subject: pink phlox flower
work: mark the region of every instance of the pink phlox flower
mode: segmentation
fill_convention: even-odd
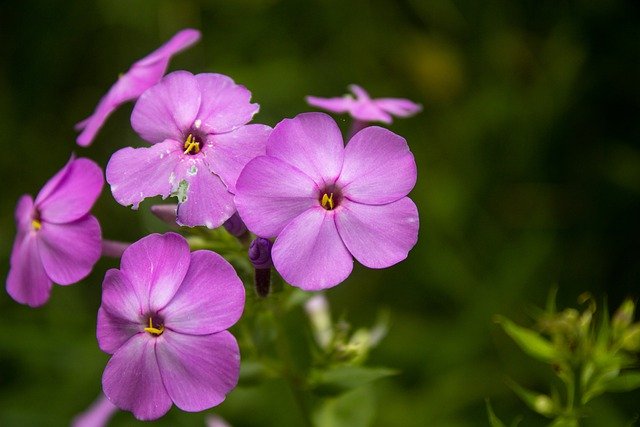
[[[414,158],[403,138],[386,129],[375,126],[365,128],[353,136],[345,147],[337,123],[325,113],[305,113],[277,124],[267,142],[266,156],[258,157],[247,164],[237,181],[235,202],[241,218],[252,232],[266,238],[276,237],[271,253],[275,268],[288,283],[306,290],[318,290],[334,286],[346,279],[352,270],[354,258],[369,268],[385,268],[404,260],[417,240],[419,222],[417,208],[407,195],[415,184],[417,171]]]
[[[68,285],[75,283],[87,276],[101,255],[101,231],[97,219],[89,213],[100,193],[104,182],[102,171],[99,166],[89,159],[81,158],[76,159],[72,156],[68,163],[44,185],[34,201],[30,195],[24,195],[19,199],[15,213],[17,228],[17,235],[12,250],[9,273],[7,279],[7,291],[15,301],[34,307],[40,306],[48,301],[53,283]]]
[[[99,397],[85,411],[77,415],[71,422],[71,427],[103,427],[108,425],[109,421],[118,410],[118,408],[109,401],[105,395],[101,393]]]
[[[159,82],[165,73],[172,56],[191,46],[200,39],[200,32],[193,29],[184,29],[175,34],[171,39],[155,51],[133,64],[129,70],[120,76],[116,82],[99,102],[95,110],[91,116],[75,125],[75,129],[81,132],[77,138],[77,143],[82,146],[89,146],[106,120],[120,105],[138,98],[145,90]]]
[[[372,99],[366,91],[358,85],[353,84],[348,87],[355,97],[349,94],[342,96],[344,97],[323,98],[311,96],[306,97],[307,104],[335,113],[349,113],[354,119],[365,122],[382,122],[388,124],[392,124],[392,116],[401,117],[408,117],[418,113],[422,110],[422,106],[407,99],[399,98],[382,98]]]
[[[243,285],[232,266],[219,255],[211,251],[201,250],[190,253],[188,244],[182,236],[174,233],[152,234],[131,245],[123,254],[120,268],[107,271],[103,284],[102,303],[98,311],[97,336],[100,349],[112,355],[105,368],[102,379],[104,393],[112,403],[121,409],[129,411],[139,420],[152,420],[163,416],[174,404],[182,410],[192,412],[201,411],[220,404],[236,385],[239,377],[240,356],[237,342],[227,329],[237,322],[244,308],[245,294]]]
[[[125,148],[116,152],[109,162],[105,173],[114,197],[122,205],[132,205],[135,210],[144,198],[160,195],[164,198],[174,194],[178,198],[177,221],[179,225],[217,227],[231,217],[236,210],[233,201],[236,180],[245,164],[256,156],[265,154],[265,142],[271,130],[268,126],[257,124],[246,125],[260,107],[250,102],[251,93],[243,86],[235,84],[231,78],[220,74],[192,74],[185,71],[176,71],[164,77],[162,81],[145,92],[135,104],[131,119],[134,130],[153,146],[146,148]]]

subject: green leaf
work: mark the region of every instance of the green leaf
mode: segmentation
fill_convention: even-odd
[[[519,326],[507,319],[501,316],[496,316],[496,322],[500,324],[505,332],[510,336],[523,351],[535,359],[546,362],[552,362],[557,360],[559,356],[557,351],[551,342],[541,336],[536,331]]]
[[[506,426],[495,414],[491,406],[489,399],[486,399],[486,407],[489,421],[490,427],[506,427]]]
[[[578,421],[574,418],[562,417],[555,419],[550,425],[549,423],[549,427],[579,427]]]
[[[365,385],[379,379],[397,374],[397,371],[386,368],[374,368],[354,366],[340,366],[322,370],[316,370],[311,373],[310,383],[315,392],[321,395],[334,395]]]
[[[605,386],[607,391],[614,392],[625,392],[634,390],[640,387],[640,372],[630,372],[621,375],[609,381]]]
[[[353,390],[338,397],[326,399],[312,415],[313,425],[317,427],[368,427],[373,423],[376,407],[375,398],[371,389],[365,388]]]

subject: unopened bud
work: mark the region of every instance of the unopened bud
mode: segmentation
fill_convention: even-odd
[[[271,278],[271,269],[272,265],[271,252],[272,242],[267,239],[258,237],[251,242],[248,252],[249,258],[255,268],[254,282],[257,295],[261,297],[265,297],[269,294]]]
[[[632,300],[626,299],[622,304],[616,312],[613,317],[612,322],[612,328],[614,335],[619,337],[622,332],[632,323],[634,316],[635,309],[635,305]]]
[[[331,318],[327,298],[322,294],[317,294],[310,298],[305,304],[305,310],[310,320],[315,338],[319,346],[324,349],[327,349],[333,338],[333,331]]]
[[[151,212],[158,218],[169,225],[176,226],[177,212],[177,204],[162,204],[160,205],[154,205],[150,207]]]
[[[247,233],[247,228],[246,226],[236,211],[229,219],[223,223],[223,227],[232,235],[239,238],[244,237]]]
[[[533,403],[534,408],[539,414],[544,415],[551,415],[555,413],[555,405],[549,396],[545,395],[538,395],[535,399]]]

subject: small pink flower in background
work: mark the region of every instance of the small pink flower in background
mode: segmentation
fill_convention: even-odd
[[[326,98],[322,98],[311,96],[306,97],[307,104],[335,113],[348,113],[355,119],[364,122],[382,122],[390,125],[393,121],[392,116],[401,117],[408,117],[414,115],[422,110],[422,106],[407,99],[397,98],[382,98],[372,99],[366,91],[360,86],[354,84],[349,86],[350,91],[356,96],[346,95],[342,97]]]
[[[128,71],[121,76],[100,101],[92,115],[75,126],[76,130],[82,131],[77,139],[77,143],[82,146],[89,146],[104,123],[111,113],[123,103],[137,99],[145,90],[159,82],[165,73],[172,56],[196,43],[200,38],[200,32],[193,29],[185,29],[175,34],[170,40],[149,55],[134,63]]]
[[[185,71],[177,71],[166,76],[161,82],[144,93],[137,102],[132,113],[131,122],[135,131],[153,146],[146,148],[125,148],[118,151],[111,157],[106,170],[106,176],[115,199],[122,205],[132,205],[135,210],[144,198],[160,195],[165,198],[172,194],[178,197],[177,220],[179,225],[218,227],[231,217],[236,210],[233,200],[236,180],[245,164],[254,157],[265,154],[266,140],[271,130],[268,126],[257,124],[246,125],[260,107],[250,103],[251,93],[243,86],[235,84],[231,78],[218,74],[192,74]]]
[[[98,221],[89,212],[100,193],[104,182],[102,171],[93,161],[83,158],[75,159],[73,156],[64,168],[49,180],[41,190],[34,201],[30,195],[24,195],[19,199],[15,214],[17,226],[17,234],[12,251],[9,272],[7,279],[7,291],[15,301],[34,307],[43,305],[49,298],[53,283],[68,285],[75,283],[87,276],[101,255],[101,231]]]
[[[344,147],[341,133],[335,121],[325,113],[305,113],[277,124],[267,142],[266,156],[258,157],[247,164],[237,181],[235,202],[240,216],[250,230],[259,236],[267,238],[276,237],[271,254],[275,268],[288,283],[306,290],[318,290],[334,286],[346,279],[352,270],[353,258],[369,268],[385,268],[404,260],[418,239],[418,214],[416,206],[407,195],[416,183],[416,167],[414,158],[403,138],[383,128],[375,126],[360,130]]]
[[[173,403],[182,410],[192,412],[201,411],[220,404],[238,382],[240,358],[238,345],[234,337],[226,330],[238,321],[243,311],[245,296],[243,285],[232,266],[216,253],[204,250],[189,253],[189,246],[183,237],[174,233],[152,234],[131,245],[123,254],[120,268],[107,271],[103,284],[102,304],[98,312],[97,335],[99,346],[105,352],[113,355],[106,366],[102,379],[104,394],[120,409],[131,411],[136,418],[143,420],[157,419],[166,413]]]

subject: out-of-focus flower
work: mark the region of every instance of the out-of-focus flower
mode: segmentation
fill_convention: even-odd
[[[122,205],[132,205],[135,210],[144,198],[159,195],[165,198],[172,194],[178,197],[177,223],[181,225],[217,228],[236,212],[233,197],[237,176],[248,161],[265,153],[265,142],[272,128],[258,124],[246,125],[260,107],[250,102],[251,93],[243,86],[235,84],[231,78],[218,74],[204,74],[194,75],[185,71],[178,71],[168,75],[158,84],[147,91],[138,99],[131,117],[132,126],[141,137],[153,145],[147,148],[125,148],[116,152],[109,161],[106,173],[114,198]]]
[[[221,417],[217,415],[213,414],[207,416],[205,421],[206,427],[230,427],[232,426]]]
[[[307,104],[335,113],[349,113],[354,119],[365,122],[382,122],[390,125],[393,121],[392,116],[401,117],[408,117],[414,115],[422,110],[422,106],[407,99],[397,98],[382,98],[372,99],[366,91],[358,85],[353,84],[348,87],[355,96],[348,94],[341,97],[327,98],[323,98],[311,96],[306,97]]]
[[[101,255],[101,231],[97,219],[89,213],[100,193],[104,182],[102,171],[93,161],[83,158],[76,159],[72,156],[68,163],[44,185],[34,201],[30,195],[24,195],[19,199],[15,214],[17,233],[11,256],[11,265],[7,280],[7,290],[11,297],[18,302],[34,307],[42,305],[48,301],[53,283],[68,285],[75,283],[87,276]]]
[[[190,253],[186,240],[178,234],[168,233],[164,235],[152,234],[131,245],[123,254],[120,269],[111,269],[106,274],[103,285],[102,303],[98,312],[97,335],[99,346],[105,352],[113,355],[106,366],[102,380],[104,392],[111,402],[121,409],[131,411],[136,418],[143,420],[157,419],[166,413],[174,403],[182,410],[192,412],[208,409],[222,402],[238,382],[240,358],[237,340],[227,331],[240,317],[244,307],[244,288],[232,266],[215,252],[203,250]]]
[[[71,427],[102,427],[107,425],[111,417],[117,412],[118,408],[109,401],[104,394],[101,394],[91,406],[85,411],[74,418],[71,423]]]
[[[352,269],[354,257],[365,266],[372,268],[384,268],[403,260],[417,241],[418,213],[415,205],[407,195],[416,183],[416,167],[414,158],[403,138],[385,129],[375,126],[360,130],[344,148],[341,134],[336,122],[324,113],[305,113],[279,123],[268,138],[266,156],[257,157],[247,164],[237,181],[235,202],[240,216],[251,231],[262,237],[276,237],[272,252],[274,266],[288,283],[306,290],[318,290],[335,286],[347,278]]]
[[[128,71],[120,76],[104,97],[100,100],[93,114],[86,119],[76,124],[75,129],[81,132],[77,139],[77,143],[82,146],[89,146],[104,123],[111,113],[124,103],[136,99],[146,90],[160,81],[167,69],[171,57],[194,44],[200,39],[200,32],[193,29],[184,29],[175,34],[170,40],[149,55],[134,63]]]

